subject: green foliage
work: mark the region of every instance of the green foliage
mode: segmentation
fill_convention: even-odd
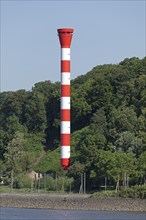
[[[143,149],[143,144],[142,139],[141,139],[137,137],[135,137],[134,133],[128,132],[130,131],[126,131],[121,133],[118,135],[117,141],[116,139],[115,144],[117,150],[121,150],[125,152],[132,152],[136,154],[137,156],[141,154],[139,153],[142,153]]]
[[[146,199],[146,185],[138,185],[134,186],[129,187],[131,188],[124,189],[124,188],[119,191],[118,194],[119,197],[124,197],[137,198]]]
[[[71,141],[71,166],[68,172],[64,173],[60,167],[60,154],[59,150],[60,136],[60,82],[52,83],[50,81],[40,82],[35,84],[31,91],[20,90],[15,92],[4,92],[0,94],[1,101],[0,106],[0,122],[1,126],[0,135],[1,139],[0,146],[0,158],[2,162],[2,170],[4,165],[6,170],[11,171],[11,176],[15,178],[17,173],[24,172],[33,169],[40,172],[51,172],[59,175],[61,183],[61,176],[69,176],[74,178],[74,185],[77,191],[80,184],[78,179],[84,171],[87,175],[87,186],[89,190],[99,189],[106,177],[109,184],[115,186],[118,180],[123,184],[123,175],[128,175],[129,184],[144,184],[146,177],[145,163],[146,141],[146,58],[140,59],[136,57],[127,58],[118,64],[107,64],[94,67],[91,71],[84,75],[78,77],[71,82],[71,95],[71,126],[72,130]]]
[[[25,174],[21,173],[15,177],[13,186],[15,186],[13,187],[19,189],[24,188],[30,188],[31,190],[32,180]]]
[[[105,108],[101,108],[99,109],[94,113],[92,118],[91,119],[90,129],[94,132],[102,134],[105,134],[106,136],[107,132],[107,120],[106,115],[104,109]]]
[[[36,153],[42,152],[44,147],[45,139],[44,135],[41,133],[34,134],[32,133],[26,133],[25,136],[25,150],[28,151],[32,152],[33,150]]]
[[[116,197],[129,198],[127,197],[131,198],[135,198],[146,199],[146,185],[134,185],[136,186],[132,186],[129,188],[120,188],[122,189],[118,192],[116,192],[113,190],[101,191],[95,192],[90,196],[92,197],[102,197],[100,196],[109,197]]]
[[[117,152],[111,154],[113,154],[111,161],[110,168],[108,171],[108,175],[111,176],[116,182],[118,175],[121,181],[122,179],[122,178],[125,173],[129,175],[127,176],[131,176],[133,173],[135,169],[135,167],[136,159],[132,153],[125,153],[121,151]]]
[[[142,179],[140,180],[145,179],[146,179],[146,151],[145,151],[142,153],[141,154],[138,159],[137,162],[137,174],[139,177],[140,178]]]
[[[113,190],[108,190],[104,191],[101,191],[95,192],[90,196],[93,197],[102,197],[100,196],[105,197],[116,197],[117,195],[117,193]]]
[[[15,173],[16,172],[22,169],[21,164],[21,160],[23,156],[24,137],[22,133],[17,132],[12,140],[9,142],[4,155],[6,166],[7,164],[7,168],[11,171],[12,169]]]
[[[35,166],[35,170],[37,170],[39,172],[43,172],[43,173],[48,171],[55,172],[60,170],[60,157],[59,148],[53,151],[48,151],[43,157],[39,163]]]
[[[84,165],[82,164],[78,161],[76,161],[76,163],[75,161],[71,167],[70,165],[69,171],[69,175],[74,177],[79,176],[80,176],[81,172],[82,174],[84,170]]]
[[[66,176],[53,175],[51,172],[50,174],[46,174],[45,180],[44,181],[44,177],[38,180],[37,182],[37,186],[40,190],[44,190],[44,186],[47,192],[61,192],[70,191],[73,183],[74,182],[73,178],[70,178]]]
[[[27,127],[29,132],[35,133],[44,132],[44,130],[46,127],[46,115],[44,102],[43,97],[40,93],[34,93],[32,92],[31,96],[30,96],[26,105],[25,104],[24,117],[24,122]]]
[[[0,160],[0,177],[1,177],[6,167],[5,166],[4,162]]]

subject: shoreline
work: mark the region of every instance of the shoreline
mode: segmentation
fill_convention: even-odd
[[[83,195],[79,194],[53,194],[31,193],[0,193],[0,207],[8,208],[33,208],[61,210],[90,210],[95,211],[93,210],[100,211],[120,211],[141,212],[146,212],[146,200],[144,199],[130,198],[110,197],[92,196],[88,194]]]

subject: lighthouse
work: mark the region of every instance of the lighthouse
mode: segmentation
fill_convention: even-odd
[[[60,132],[60,136],[61,142],[60,140],[61,150],[61,165],[64,170],[68,169],[68,168],[70,164],[70,137],[71,131],[70,124],[70,49],[73,32],[74,30],[71,28],[62,28],[57,30],[58,32],[59,39],[61,48],[61,94],[60,111],[61,117]]]

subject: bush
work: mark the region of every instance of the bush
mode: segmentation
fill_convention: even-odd
[[[117,193],[113,190],[108,190],[106,191],[101,191],[95,192],[90,196],[93,197],[116,197],[117,195]]]
[[[30,190],[32,182],[31,178],[27,176],[24,174],[19,174],[14,180],[14,182],[13,187],[19,189],[25,188],[29,188]]]
[[[70,191],[71,189],[71,187],[73,183],[73,178],[62,177],[58,177],[57,179],[52,178],[54,177],[48,176],[46,178],[46,190],[49,191]],[[43,177],[40,181],[40,189],[43,189],[44,187],[44,179]]]
[[[121,197],[137,198],[145,199],[146,197],[146,185],[135,185],[137,186],[133,186],[129,188],[125,189],[120,189],[122,190],[118,192],[118,196]]]

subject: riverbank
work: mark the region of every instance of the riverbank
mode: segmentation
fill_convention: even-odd
[[[75,210],[90,210],[111,211],[131,211],[142,212],[146,211],[146,200],[142,199],[123,198],[113,197],[93,197],[90,195],[76,195],[72,194],[64,195],[44,194],[40,194],[14,193],[16,194],[10,193],[1,193],[0,196],[0,207],[5,207],[36,208],[58,209]]]

